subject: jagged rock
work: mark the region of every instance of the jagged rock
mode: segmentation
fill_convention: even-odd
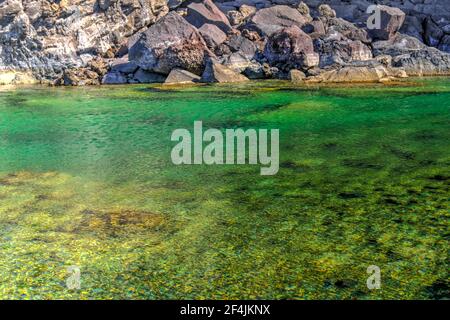
[[[293,69],[289,71],[288,79],[295,83],[297,82],[301,82],[305,80],[306,76],[302,71],[294,69]]]
[[[248,81],[248,78],[242,75],[223,65],[212,59],[210,59],[206,65],[205,70],[200,81],[210,83],[216,82],[220,83],[233,82],[241,82]]]
[[[383,41],[377,41],[372,43],[373,50],[374,56],[382,55],[386,55],[395,56],[403,54],[408,54],[409,52],[424,49],[427,47],[416,38],[410,36],[398,34],[389,40]]]
[[[166,77],[163,75],[156,73],[147,71],[140,68],[134,73],[134,74],[132,78],[131,77],[131,82],[144,83],[162,83],[164,82]]]
[[[409,76],[421,76],[444,75],[450,75],[450,54],[442,52],[435,48],[428,47],[424,49],[413,51],[407,54],[400,55],[393,57],[392,66],[403,68]]]
[[[325,27],[324,23],[320,20],[316,19],[318,20],[313,20],[307,24],[305,24],[302,28],[302,30],[306,33],[311,34],[311,36],[313,36],[317,37],[323,35],[325,35],[326,31],[325,32]]]
[[[241,35],[253,42],[257,42],[261,41],[262,38],[261,37],[258,33],[259,32],[249,30],[247,29],[243,29]]]
[[[191,25],[183,18],[174,12],[171,12],[142,33],[139,39],[129,50],[129,59],[143,69],[163,74],[169,74],[172,69],[179,68],[200,74],[204,68],[204,60],[207,55],[212,55],[198,30]]]
[[[318,65],[319,61],[319,56],[314,50],[312,39],[297,26],[293,26],[281,30],[273,34],[269,39],[264,50],[264,55],[271,65],[276,65],[288,70],[295,68],[310,68]]]
[[[64,85],[78,86],[91,85],[100,85],[99,75],[93,71],[85,68],[80,68],[78,69],[69,69],[64,71],[63,78]]]
[[[244,4],[239,7],[239,11],[242,15],[244,19],[245,19],[256,12],[257,10],[257,8],[256,7]]]
[[[441,40],[441,42],[438,48],[443,51],[450,52],[450,34],[446,34]]]
[[[332,34],[333,32],[337,32],[341,34],[346,38],[356,41],[360,41],[366,44],[370,44],[371,40],[366,30],[357,27],[353,24],[340,18],[330,18],[325,20],[326,29],[328,34]]]
[[[307,4],[302,1],[298,4],[297,9],[298,11],[310,21],[312,20],[312,18],[310,14],[310,9]]]
[[[110,66],[110,70],[127,74],[130,73],[134,73],[138,68],[138,67],[134,62],[130,62],[127,55],[124,56],[116,59],[111,62]]]
[[[102,80],[102,84],[126,84],[128,81],[127,77],[123,73],[116,71],[110,71],[104,76]]]
[[[88,67],[89,61],[97,57],[109,57],[120,41],[130,36],[138,30],[156,21],[159,17],[167,12],[166,0],[150,0],[146,1],[128,0],[116,5],[106,5],[111,1],[104,1],[97,4],[97,0],[72,0],[56,1],[38,0],[34,1],[22,0],[9,0],[0,2],[0,69],[30,70],[37,79],[55,80],[62,77],[63,70],[70,68],[77,68]]]
[[[380,21],[381,23],[380,28],[375,28],[368,31],[374,40],[388,40],[391,38],[399,31],[405,20],[405,13],[400,9],[383,5],[377,5],[377,10],[379,10],[381,17]]]
[[[423,24],[425,26],[424,29],[424,39],[426,44],[430,46],[438,47],[441,42],[442,37],[444,36],[444,32],[431,18],[427,18]]]
[[[169,74],[164,83],[165,85],[172,84],[192,84],[199,81],[201,78],[198,76],[188,71],[180,69],[173,69]]]
[[[222,63],[224,65],[236,72],[241,73],[253,64],[251,60],[250,60],[245,56],[239,52],[235,52],[223,58]]]
[[[235,34],[235,35],[230,36],[228,40],[224,43],[230,48],[231,52],[237,52],[244,56],[248,59],[253,59],[258,49],[255,43],[240,35]]]
[[[323,4],[318,7],[318,10],[321,17],[330,18],[334,18],[336,17],[336,13],[329,5]]]
[[[218,9],[216,5],[210,0],[204,0],[199,3],[193,2],[187,6],[187,11],[186,20],[196,27],[199,28],[205,24],[213,24],[220,28],[222,31],[227,32],[232,28],[227,18],[223,12]]]
[[[425,45],[416,38],[400,34],[398,34],[387,41],[378,41],[373,43],[373,50],[375,57],[388,55],[392,57],[392,65],[395,67],[402,67],[409,76],[440,75],[446,75],[450,74],[450,54]]]
[[[243,14],[240,12],[236,10],[230,10],[229,12],[228,10],[227,16],[231,25],[235,26],[240,24],[243,22],[244,18]]]
[[[227,39],[227,35],[219,28],[215,25],[211,24],[204,24],[203,26],[198,29],[198,30],[203,37],[205,41],[210,48],[214,48],[221,44]]]
[[[301,27],[309,20],[304,16],[297,10],[293,8],[283,5],[278,5],[269,8],[265,8],[257,11],[249,20],[245,27],[246,29],[253,30],[258,32],[262,35],[269,36],[282,29],[286,27],[294,26]]]

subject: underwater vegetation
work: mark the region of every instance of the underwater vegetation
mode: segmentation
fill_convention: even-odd
[[[157,86],[128,86],[69,88],[21,87],[0,92],[0,299],[303,299],[449,299],[450,133],[450,82],[447,77],[411,81],[392,86],[383,85],[295,87],[288,83],[273,81],[165,89]],[[204,128],[259,128],[280,130],[280,170],[276,176],[260,176],[259,166],[243,165],[221,166],[175,166],[170,162],[171,132],[178,128],[191,128],[194,120],[202,120]],[[381,268],[381,290],[369,290],[366,285],[367,269],[372,264]],[[81,289],[72,291],[66,287],[69,266],[79,266],[81,274]]]

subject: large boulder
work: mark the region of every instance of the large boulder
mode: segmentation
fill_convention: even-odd
[[[245,27],[246,29],[258,31],[262,35],[269,36],[282,29],[286,27],[294,26],[301,27],[308,22],[309,22],[308,18],[301,14],[298,10],[285,5],[279,5],[275,6],[258,10],[254,15],[250,17],[248,22]]]
[[[264,55],[271,65],[274,65],[286,70],[303,68],[305,69],[319,65],[319,56],[314,50],[312,39],[297,26],[290,26],[292,27],[285,28],[273,34],[268,40],[264,50]]]
[[[223,43],[227,38],[227,36],[220,28],[213,24],[205,24],[198,29],[200,33],[203,37],[207,44],[210,48],[214,48]]]
[[[222,31],[227,32],[231,30],[231,26],[227,18],[223,12],[218,9],[216,5],[210,0],[204,0],[198,3],[194,2],[187,6],[187,11],[186,20],[196,27],[199,28],[206,24],[213,24],[220,28]]]
[[[380,26],[370,29],[370,34],[374,40],[388,40],[394,36],[398,32],[402,26],[405,20],[405,13],[400,9],[383,5],[377,5],[376,9],[380,14]]]
[[[175,12],[171,12],[146,30],[129,50],[129,59],[143,69],[168,75],[173,68],[180,68],[200,75],[204,68],[205,57],[211,54],[206,44],[198,30],[190,24],[182,17]]]
[[[241,82],[248,81],[248,78],[221,64],[213,59],[209,59],[201,79],[202,82],[212,83],[216,82],[218,83],[237,82]]]

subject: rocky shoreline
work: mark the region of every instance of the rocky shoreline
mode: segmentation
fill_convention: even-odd
[[[0,3],[0,84],[22,84],[45,83],[55,85],[83,85],[153,83],[173,84],[239,82],[255,79],[288,79],[296,83],[383,82],[415,76],[450,75],[450,40],[450,16],[444,7],[440,13],[429,12],[430,7],[439,8],[439,1],[412,1],[420,3],[414,5],[409,1],[383,1],[394,6],[377,5],[382,22],[378,29],[368,29],[365,23],[369,15],[364,11],[371,3],[364,1],[331,1],[332,6],[315,1],[275,1],[255,0],[223,1],[200,0],[194,1],[168,0],[66,0],[54,1],[8,0]],[[417,19],[421,21],[420,28],[414,24]]]

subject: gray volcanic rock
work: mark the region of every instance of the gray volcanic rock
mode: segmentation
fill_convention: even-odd
[[[209,59],[206,66],[205,70],[202,76],[201,81],[211,83],[216,82],[220,83],[233,82],[241,82],[248,81],[248,78],[219,63],[213,59]]]
[[[195,73],[201,74],[204,68],[204,61],[206,56],[211,54],[205,42],[197,29],[190,24],[182,17],[175,12],[171,12],[161,19],[146,31],[142,33],[139,39],[129,50],[129,59],[143,69],[163,74],[169,74],[172,69],[179,68]]]
[[[220,28],[213,24],[204,24],[203,26],[198,29],[198,30],[203,37],[205,41],[210,48],[214,48],[219,45],[223,43],[227,38],[227,36]]]
[[[111,62],[110,66],[110,70],[127,74],[128,73],[134,73],[138,68],[138,67],[134,62],[130,62],[127,55],[124,56],[116,59]]]
[[[377,5],[377,10],[379,10],[381,17],[381,23],[380,28],[371,29],[369,32],[374,40],[388,40],[394,36],[398,32],[402,26],[405,20],[405,13],[400,9],[383,5]]]
[[[102,80],[102,84],[124,84],[128,83],[128,79],[126,75],[118,71],[110,71],[104,76]]]
[[[341,34],[346,38],[351,40],[360,41],[367,44],[371,42],[371,40],[366,30],[359,28],[352,23],[340,18],[331,18],[329,19],[323,19],[327,33],[331,34],[333,31],[337,32]]]
[[[435,48],[430,48],[428,47],[422,50],[412,51],[407,54],[400,55],[393,58],[392,66],[396,67],[400,67],[404,69],[409,76],[419,76],[442,75],[450,75],[450,54],[442,52]]]
[[[349,66],[327,71],[322,71],[319,75],[311,77],[306,79],[307,82],[339,83],[352,82],[383,82],[393,80],[395,80],[397,72],[394,73],[387,68],[383,66],[379,65],[374,67],[362,66]]]
[[[332,33],[315,39],[314,44],[315,51],[319,53],[320,57],[320,62],[319,67],[323,68],[332,65],[345,65],[353,61],[364,61],[372,59],[373,56],[370,48],[358,40],[354,41],[346,38],[341,34],[337,32]]]
[[[289,69],[308,68],[316,66],[319,64],[319,56],[314,50],[312,39],[297,26],[293,26],[281,30],[273,34],[269,39],[264,50],[264,54],[270,64],[285,69]]]
[[[165,0],[151,0],[147,1],[131,0],[113,4],[113,1],[81,0],[63,0],[59,1],[39,0],[9,0],[0,2],[0,69],[30,70],[36,78],[54,80],[60,77],[65,69],[80,68],[85,67],[95,57],[112,57],[121,39],[129,37],[138,30],[153,23],[168,11]]]
[[[261,35],[269,36],[278,31],[286,27],[294,26],[301,27],[305,24],[309,22],[307,18],[303,15],[296,9],[283,5],[277,5],[272,7],[259,10],[251,17],[245,27],[246,29],[258,31]]]
[[[139,83],[162,83],[164,82],[166,77],[163,75],[154,72],[150,72],[139,68],[134,74],[130,80],[130,82]]]
[[[413,37],[398,34],[388,41],[373,42],[374,52],[375,56],[386,55],[392,56],[392,65],[395,67],[400,67],[404,68],[407,74],[411,76],[436,75],[446,75],[450,74],[450,54],[434,48],[428,47],[422,43],[417,39]]]
[[[253,59],[256,54],[258,49],[256,44],[255,43],[240,35],[236,34],[230,36],[228,40],[224,43],[230,48],[231,52],[236,52],[244,56],[248,59]]]
[[[206,23],[215,25],[225,32],[231,31],[231,26],[227,18],[223,12],[219,10],[215,4],[210,0],[204,0],[199,3],[193,2],[187,6],[187,14],[185,18],[189,22],[194,26],[198,28],[202,27]]]
[[[170,73],[166,79],[164,83],[165,85],[170,84],[191,84],[199,81],[200,77],[188,71],[180,69],[173,69]]]

